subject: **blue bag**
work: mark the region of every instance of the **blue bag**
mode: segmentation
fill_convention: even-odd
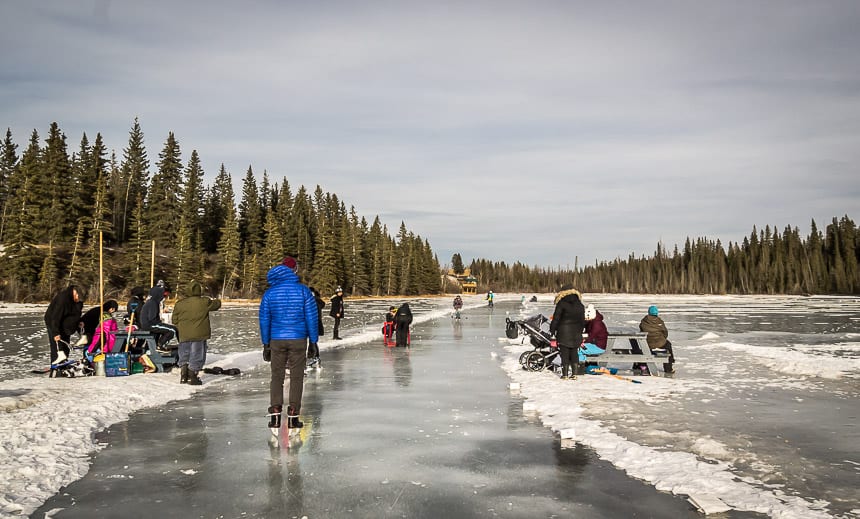
[[[130,375],[130,363],[129,354],[126,352],[105,353],[105,373],[107,377],[126,376]]]

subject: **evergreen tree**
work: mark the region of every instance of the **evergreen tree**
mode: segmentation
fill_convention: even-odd
[[[123,160],[120,171],[121,175],[118,182],[114,186],[116,190],[113,195],[115,202],[113,213],[114,218],[113,227],[116,231],[118,243],[122,244],[128,239],[129,221],[129,213],[135,210],[135,204],[138,199],[145,201],[149,182],[149,163],[144,143],[144,137],[138,119],[135,118],[133,126],[129,134],[128,146],[124,149]]]
[[[241,245],[236,216],[235,208],[231,205],[228,209],[225,220],[225,222],[220,231],[220,238],[217,251],[219,267],[219,274],[222,279],[222,297],[232,297],[233,295],[236,280],[240,279],[238,270],[239,266]]]
[[[196,248],[202,245],[197,242],[197,237],[203,226],[202,221],[202,216],[204,208],[204,195],[203,176],[204,174],[197,151],[192,149],[192,153],[184,172],[184,179],[182,183],[184,189],[180,200],[181,206],[181,214],[184,218],[191,238],[192,248]]]
[[[238,223],[242,246],[253,254],[260,248],[263,242],[263,238],[262,227],[263,223],[258,190],[256,180],[250,165],[243,180],[243,191],[242,198],[239,205],[239,218]]]
[[[204,250],[209,253],[216,252],[221,236],[221,231],[225,224],[228,213],[231,209],[234,199],[232,181],[223,164],[221,164],[220,170],[208,192],[202,224],[204,245]]]
[[[0,244],[5,241],[8,228],[8,221],[12,214],[12,202],[15,186],[15,180],[17,176],[18,160],[17,151],[18,145],[13,142],[11,129],[7,128],[6,136],[0,148]]]
[[[145,208],[145,218],[147,225],[151,232],[151,238],[156,240],[157,246],[162,247],[172,247],[173,240],[176,235],[175,222],[182,212],[181,207],[180,195],[182,191],[182,171],[180,147],[174,136],[173,132],[169,132],[165,145],[159,156],[158,168],[152,179],[147,196]]]

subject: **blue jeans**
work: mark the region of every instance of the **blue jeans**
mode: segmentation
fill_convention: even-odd
[[[188,365],[190,371],[199,372],[203,367],[206,361],[207,345],[207,340],[200,341],[180,342],[178,352],[179,366]]]
[[[586,355],[598,355],[602,354],[606,351],[600,348],[594,344],[590,343],[584,343],[578,350],[578,356],[579,362],[586,362]]]

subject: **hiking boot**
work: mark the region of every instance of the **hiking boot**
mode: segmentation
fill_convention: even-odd
[[[281,421],[282,405],[277,405],[275,406],[270,406],[268,409],[268,416],[269,418],[268,427],[272,429],[279,429],[281,426]]]
[[[288,408],[288,422],[287,426],[291,429],[297,429],[302,428],[304,424],[299,419],[298,413],[294,412],[292,407],[290,405]]]
[[[189,369],[187,364],[181,366],[180,375],[180,384],[185,384],[189,382]]]
[[[190,385],[197,386],[202,385],[202,382],[198,376],[198,372],[196,371],[189,370],[188,373],[188,379],[187,383]]]

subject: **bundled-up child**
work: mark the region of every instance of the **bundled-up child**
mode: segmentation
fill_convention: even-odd
[[[87,349],[87,353],[93,354],[99,351],[106,353],[112,352],[116,339],[114,332],[119,328],[113,314],[118,310],[118,303],[114,300],[109,300],[103,304],[102,322],[95,330],[92,341]],[[104,338],[102,344],[102,335]]]

